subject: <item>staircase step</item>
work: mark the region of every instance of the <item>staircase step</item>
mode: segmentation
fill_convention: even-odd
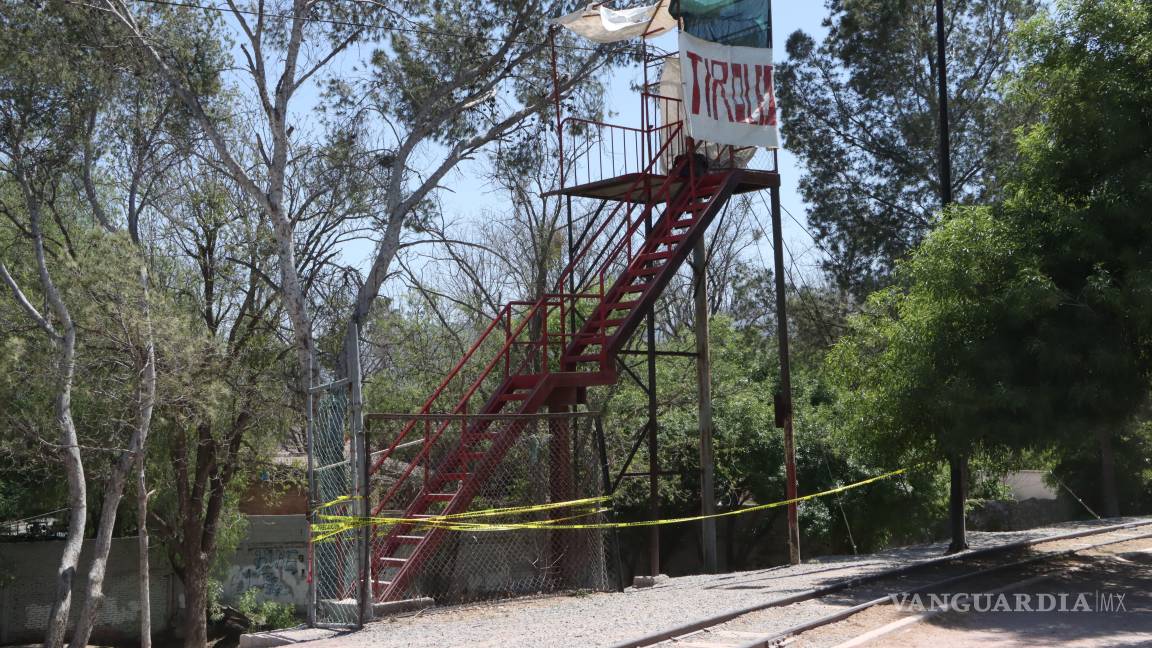
[[[658,267],[641,267],[639,268],[629,268],[625,274],[630,277],[638,277],[654,275],[659,272],[660,268]]]
[[[669,251],[664,252],[658,252],[644,253],[637,256],[637,259],[643,262],[662,260],[667,259],[673,256],[673,252]]]
[[[605,320],[598,320],[591,322],[591,327],[598,329],[602,329],[610,327],[616,327],[620,326],[624,323],[625,319],[607,319]]]
[[[576,342],[587,345],[599,345],[606,341],[608,336],[602,333],[584,333],[576,335]]]
[[[408,558],[386,557],[378,557],[376,560],[379,562],[390,563],[402,565],[408,562]]]
[[[441,482],[454,481],[463,481],[470,477],[472,473],[462,472],[447,472],[443,473],[437,473],[436,476],[437,481]]]
[[[648,283],[644,283],[642,284],[638,284],[627,286],[621,289],[621,292],[626,294],[629,293],[636,293],[643,292],[652,284]]]
[[[626,302],[621,302],[610,304],[606,304],[605,308],[610,311],[623,310],[631,310],[640,303],[637,301],[630,301]]]
[[[567,361],[576,363],[591,362],[602,362],[604,358],[600,355],[578,355],[566,358]]]
[[[515,389],[531,389],[536,387],[543,378],[542,374],[516,374],[509,377],[509,384]]]
[[[697,223],[697,219],[691,218],[692,219],[678,220],[671,223],[670,229],[674,230],[677,229],[685,229],[690,228]]]
[[[399,535],[394,538],[394,540],[399,543],[416,544],[424,540],[425,536],[413,535]]]

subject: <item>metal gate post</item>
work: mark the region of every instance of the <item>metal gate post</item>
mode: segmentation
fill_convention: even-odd
[[[359,348],[359,326],[353,320],[349,325],[346,349],[351,401],[349,421],[352,444],[351,466],[354,486],[354,509],[362,521],[357,531],[358,603],[358,622],[361,627],[372,618],[371,566],[369,559],[369,541],[371,530],[370,525],[364,522],[369,515],[368,500],[368,461],[363,412],[362,378]]]
[[[315,555],[312,537],[312,525],[316,522],[315,515],[315,509],[317,502],[316,486],[314,471],[314,454],[315,450],[314,435],[314,408],[313,387],[311,378],[314,359],[310,353],[309,361],[308,388],[306,395],[306,433],[308,494],[306,519],[309,526],[308,531],[308,567],[307,622],[310,627],[316,627],[317,617],[317,579]]]

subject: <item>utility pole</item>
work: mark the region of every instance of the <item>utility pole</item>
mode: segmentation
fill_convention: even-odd
[[[941,204],[944,209],[953,202],[951,162],[950,157],[950,122],[948,96],[945,13],[943,0],[935,0],[936,22],[938,88],[939,179]],[[955,451],[949,455],[950,482],[950,499],[949,504],[952,538],[947,553],[952,554],[967,549],[965,517],[965,495],[966,457]]]
[[[777,323],[777,335],[779,352],[780,372],[779,392],[775,397],[776,425],[783,428],[786,477],[786,496],[789,501],[798,498],[798,487],[796,470],[790,373],[788,323],[787,318],[780,197],[780,186],[770,187],[773,237]],[[792,501],[787,506],[788,543],[790,563],[796,565],[801,563],[797,503]]]

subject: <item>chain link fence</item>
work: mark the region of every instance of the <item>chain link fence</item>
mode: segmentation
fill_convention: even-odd
[[[599,421],[596,413],[576,413],[489,416],[471,415],[365,415],[374,472],[369,479],[369,506],[376,516],[401,517],[454,513],[462,522],[496,524],[496,530],[463,529],[405,524],[373,524],[370,535],[373,596],[376,601],[431,597],[439,604],[456,604],[496,598],[580,590],[605,590],[609,588],[606,533],[601,529],[547,529],[547,524],[591,524],[606,521],[602,505],[590,504],[495,515],[476,514],[494,509],[528,508],[601,496],[604,472],[602,447],[598,443]],[[499,528],[514,523],[534,523],[534,528]]]
[[[554,592],[610,589],[608,549],[616,549],[604,530],[595,528],[549,528],[607,522],[604,502],[555,505],[601,496],[607,477],[606,453],[598,414],[583,412],[524,415],[363,415],[354,380],[343,380],[310,390],[308,439],[311,537],[309,557],[309,624],[319,627],[354,628],[373,616],[373,603],[428,597],[443,605]],[[411,520],[452,514],[453,526],[391,521],[397,518]]]

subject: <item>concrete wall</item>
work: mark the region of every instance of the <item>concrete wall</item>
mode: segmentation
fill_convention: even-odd
[[[258,590],[260,598],[293,604],[302,614],[307,598],[307,524],[304,515],[259,515],[248,517],[248,533],[231,558],[223,580],[223,600],[230,603],[250,589]],[[55,596],[55,576],[63,546],[63,541],[0,542],[0,643],[40,642]],[[137,538],[113,539],[104,586],[105,600],[93,641],[113,643],[134,641],[138,636],[139,603]],[[152,628],[155,634],[173,628],[183,604],[182,587],[163,554],[154,544],[150,558]],[[78,575],[75,581],[73,616],[78,615],[93,541],[85,542]]]
[[[42,640],[56,592],[55,577],[63,547],[63,541],[0,542],[0,643],[35,642]],[[93,637],[93,641],[112,642],[131,640],[138,637],[139,615],[137,538],[116,538],[112,542],[104,585],[105,601],[100,611],[98,625]],[[178,582],[162,554],[153,547],[150,562],[152,628],[159,633],[169,626]],[[79,613],[94,541],[88,540],[84,544],[78,576],[74,579],[73,606],[73,624]]]
[[[247,535],[231,558],[223,583],[223,600],[229,603],[251,589],[256,589],[259,600],[271,600],[295,605],[298,612],[304,612],[307,599],[307,521],[304,515],[249,515]]]
[[[1043,482],[1047,471],[1035,470],[1022,470],[1007,474],[1002,480],[1010,490],[1013,498],[1017,501],[1023,501],[1031,499],[1046,500],[1056,500],[1059,495],[1059,491]]]

